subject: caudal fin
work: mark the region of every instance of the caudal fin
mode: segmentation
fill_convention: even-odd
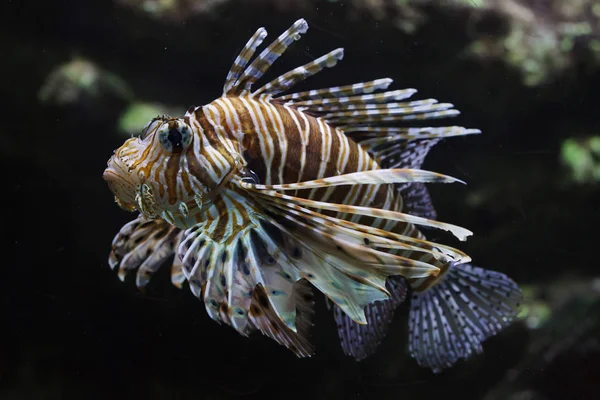
[[[514,320],[522,294],[516,283],[504,274],[484,269],[467,264],[451,265],[441,282],[423,292],[415,292],[412,297],[409,321],[409,352],[419,365],[430,368],[437,373],[446,367],[450,367],[461,358],[467,358],[473,354],[482,352],[482,342],[507,326]]]

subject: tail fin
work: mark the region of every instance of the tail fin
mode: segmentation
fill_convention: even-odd
[[[516,283],[504,274],[476,267],[469,264],[450,265],[448,270],[438,283],[423,292],[414,292],[411,303],[409,322],[409,352],[421,366],[428,367],[438,374],[445,367],[450,367],[458,360],[482,352],[482,342],[507,326],[514,320],[522,294]]]

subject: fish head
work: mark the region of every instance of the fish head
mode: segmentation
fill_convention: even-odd
[[[207,172],[210,166],[206,164],[207,157],[202,157],[202,134],[194,131],[187,118],[173,118],[166,116],[158,116],[150,121],[143,130],[140,136],[130,138],[114,152],[108,162],[103,175],[119,206],[128,211],[138,211],[149,219],[161,218],[173,225],[183,229],[193,226],[202,221],[201,215],[210,205],[211,195],[223,180]]]

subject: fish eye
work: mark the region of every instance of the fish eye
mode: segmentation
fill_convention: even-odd
[[[141,133],[140,138],[143,140],[147,138],[150,134],[158,129],[164,122],[164,120],[160,117],[156,117],[151,120],[144,128]]]
[[[169,123],[160,128],[158,135],[159,140],[161,144],[167,151],[172,152],[180,151],[182,149],[188,146],[191,140],[191,133],[189,127],[185,125],[178,125],[169,127]]]

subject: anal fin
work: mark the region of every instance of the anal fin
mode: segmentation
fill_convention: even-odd
[[[419,182],[407,184],[401,186],[400,191],[403,202],[403,211],[409,214],[423,218],[433,220],[437,219],[437,213],[434,207],[428,190],[425,185]]]
[[[406,298],[408,288],[405,280],[402,277],[394,276],[387,279],[386,287],[391,294],[391,298],[386,300],[377,301],[367,305],[364,309],[367,325],[358,324],[350,318],[337,306],[333,304],[333,312],[337,327],[343,351],[346,355],[350,356],[359,361],[368,357],[374,353],[387,334],[389,326],[393,318],[396,307],[402,303]]]

